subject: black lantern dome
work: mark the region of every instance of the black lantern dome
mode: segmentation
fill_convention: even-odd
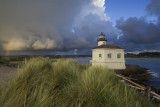
[[[106,39],[104,34],[103,33],[102,31],[100,35],[99,34],[99,39],[96,41],[107,41],[107,39]]]

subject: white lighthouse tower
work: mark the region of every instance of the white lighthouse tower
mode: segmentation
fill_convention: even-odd
[[[98,46],[102,45],[106,45],[106,41],[107,41],[104,34],[101,32],[101,34],[99,36],[98,42]]]
[[[90,61],[93,67],[94,66],[102,66],[107,67],[107,68],[116,70],[119,69],[124,69],[126,68],[125,64],[124,55],[124,49],[120,47],[115,45],[107,44],[107,39],[106,39],[104,34],[102,33],[99,35],[99,39],[97,40],[98,42],[98,47],[97,47],[93,49],[92,50],[92,60]]]

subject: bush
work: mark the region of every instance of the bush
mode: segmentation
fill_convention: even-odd
[[[1,97],[0,101],[0,105],[9,107],[15,105],[13,106],[19,107],[24,106],[28,107],[33,106],[48,107],[52,106],[59,107],[66,107],[64,106],[73,107],[98,107],[96,106],[104,107],[108,106],[114,107],[118,106],[119,107],[137,107],[156,106],[153,104],[144,97],[139,95],[138,93],[128,87],[123,83],[121,83],[114,73],[106,68],[96,67],[90,67],[86,65],[82,65],[69,59],[50,60],[49,58],[43,58],[39,57],[37,58],[33,58],[25,62],[23,66],[19,70],[15,78],[11,82],[4,93]]]
[[[8,65],[10,63],[10,59],[6,57],[0,57],[0,63],[3,64]]]

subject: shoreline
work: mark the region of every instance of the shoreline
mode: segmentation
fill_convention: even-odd
[[[4,58],[2,57],[6,58],[4,57],[13,59],[18,58],[23,59],[24,58],[39,57],[39,56],[43,57],[56,58],[78,58],[76,59],[80,58],[84,58],[87,59],[88,58],[92,58],[92,56],[88,55],[32,55],[30,56],[26,55],[22,55],[18,56],[17,55],[13,56],[0,56],[0,57]],[[125,57],[125,59],[129,59],[133,60],[131,59],[136,60],[160,60],[160,57],[155,58],[157,57]]]
[[[124,58],[127,59],[140,60],[160,60],[160,58]],[[91,57],[67,57],[70,58],[76,58],[74,59],[78,58],[76,59],[82,58],[86,59],[89,58],[93,58]]]
[[[160,60],[160,58],[126,58],[124,59],[128,59],[139,60]]]

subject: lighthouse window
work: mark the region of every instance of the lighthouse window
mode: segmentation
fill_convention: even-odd
[[[117,54],[117,58],[121,58],[121,54]]]
[[[99,59],[102,59],[102,54],[99,54]]]
[[[111,54],[112,53],[108,54],[108,58],[111,58]]]

